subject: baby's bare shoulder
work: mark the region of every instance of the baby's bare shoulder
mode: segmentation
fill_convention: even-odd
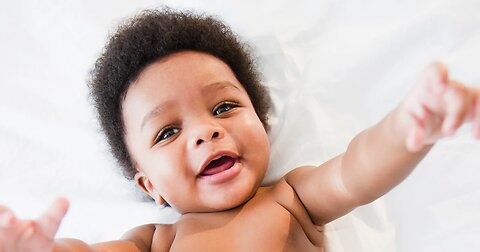
[[[292,179],[302,175],[311,171],[311,170],[317,168],[314,166],[302,166],[291,170],[291,171],[286,174],[280,179],[272,186],[272,192],[276,197],[277,200],[280,200],[285,197],[290,198],[291,195],[294,194],[296,195],[295,187],[291,182]]]
[[[127,232],[122,238],[133,242],[139,247],[141,251],[169,251],[172,243],[175,236],[175,224],[146,224],[134,228]]]
[[[307,166],[303,166],[295,169],[291,171],[279,180],[272,186],[271,193],[273,196],[274,200],[295,215],[298,215],[295,217],[300,217],[303,219],[309,216],[305,215],[306,211],[303,203],[297,192],[295,187],[290,183],[289,178],[293,176],[297,176],[296,173],[302,173],[306,170],[308,170],[315,167]]]

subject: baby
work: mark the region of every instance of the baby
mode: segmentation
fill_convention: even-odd
[[[296,168],[270,186],[261,186],[269,161],[268,120],[270,101],[267,91],[261,84],[251,56],[247,49],[225,25],[211,17],[166,9],[158,11],[146,11],[124,24],[111,38],[95,66],[90,83],[92,93],[102,126],[114,155],[125,170],[125,175],[130,178],[159,205],[169,205],[182,214],[178,222],[171,224],[150,224],[137,227],[129,231],[119,240],[90,245],[78,240],[70,239],[55,240],[54,236],[68,208],[68,202],[61,197],[37,220],[20,220],[6,207],[0,207],[0,251],[324,251],[323,230],[324,225],[356,208],[380,197],[402,181],[440,138],[451,135],[464,123],[473,122],[473,136],[480,139],[480,91],[449,79],[446,67],[440,63],[434,63],[425,70],[418,84],[399,106],[378,123],[358,134],[351,142],[345,152],[317,167],[307,166]]]

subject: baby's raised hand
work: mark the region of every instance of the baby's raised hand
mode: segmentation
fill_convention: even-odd
[[[414,152],[421,150],[426,145],[433,143],[442,137],[452,135],[464,122],[473,122],[473,136],[480,140],[480,89],[468,87],[456,81],[449,79],[447,69],[442,63],[434,63],[425,70],[419,83],[406,99],[402,105],[406,110],[412,120],[413,124],[408,132],[407,138],[405,143],[408,150]]]
[[[45,213],[36,220],[22,220],[17,218],[10,209],[0,206],[0,252],[29,251],[51,251],[53,246],[54,238],[60,224],[68,209],[68,201],[63,198],[59,198],[53,203]]]

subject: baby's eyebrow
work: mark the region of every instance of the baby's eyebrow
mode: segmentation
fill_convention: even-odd
[[[153,118],[160,114],[164,111],[166,111],[173,105],[171,100],[166,102],[158,105],[147,114],[144,117],[141,124],[140,129],[142,131],[146,123]]]
[[[211,94],[213,90],[214,91],[219,90],[227,88],[232,88],[236,90],[236,91],[240,91],[240,89],[232,83],[228,81],[222,81],[218,82],[215,82],[207,85],[202,88],[202,94],[205,95]]]

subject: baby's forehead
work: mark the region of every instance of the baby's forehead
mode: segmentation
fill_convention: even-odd
[[[145,67],[138,75],[132,86],[128,88],[127,93],[132,89],[139,89],[135,86],[160,86],[165,89],[183,88],[185,92],[190,92],[194,90],[199,90],[207,94],[211,91],[233,88],[243,91],[245,91],[244,85],[238,81],[236,74],[232,70],[230,66],[222,60],[209,54],[195,51],[183,51],[158,60]]]

